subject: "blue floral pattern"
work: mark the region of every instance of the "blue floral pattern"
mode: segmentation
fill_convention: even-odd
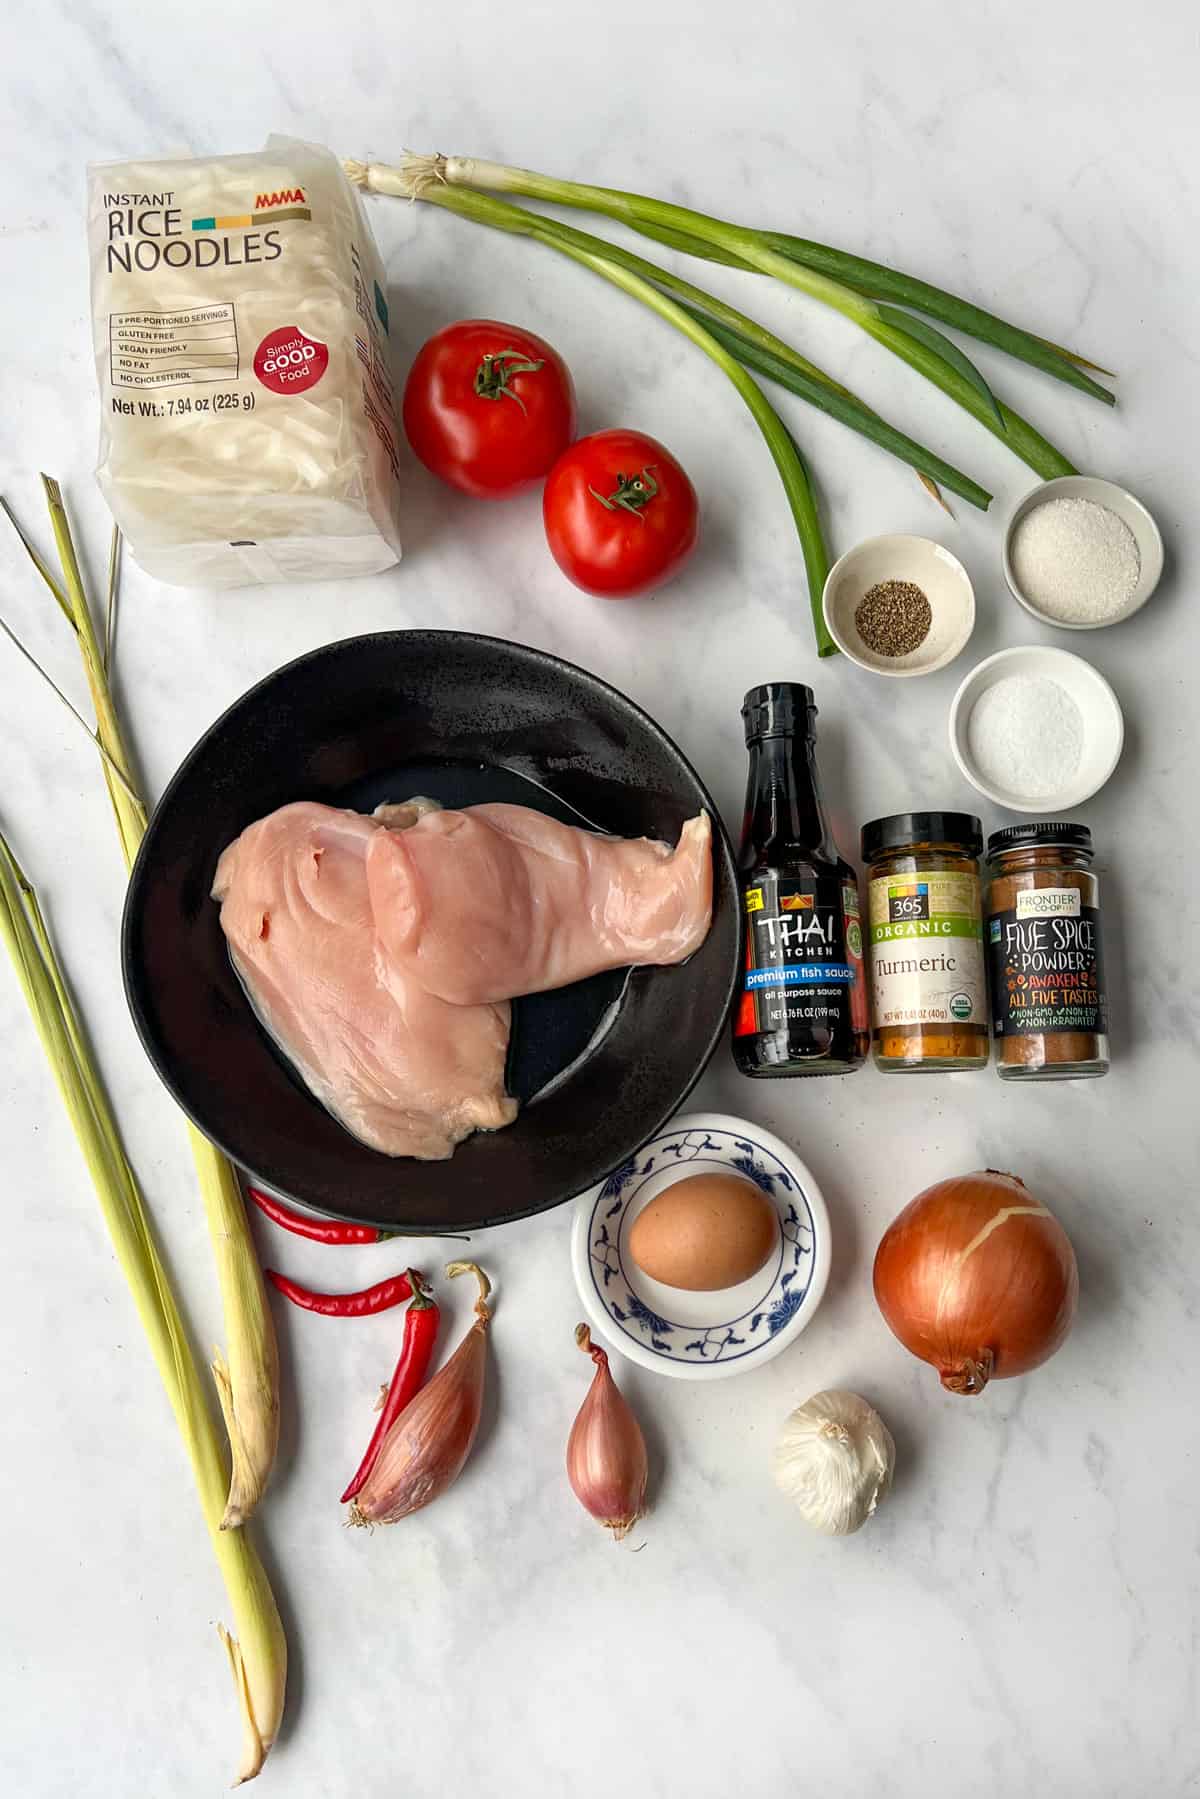
[[[802,1307],[812,1279],[816,1236],[811,1209],[792,1172],[768,1148],[742,1135],[708,1129],[664,1132],[640,1156],[629,1158],[602,1183],[592,1203],[589,1244],[593,1281],[601,1304],[620,1331],[674,1361],[713,1363],[747,1356],[782,1330]],[[733,1170],[751,1180],[776,1204],[780,1214],[781,1246],[778,1260],[762,1271],[763,1290],[745,1313],[700,1329],[673,1321],[651,1310],[631,1287],[622,1262],[622,1229],[627,1211],[646,1180],[662,1168],[700,1160]]]

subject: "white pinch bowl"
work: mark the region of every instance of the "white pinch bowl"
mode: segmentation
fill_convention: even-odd
[[[1028,613],[1058,630],[1092,630],[1123,622],[1143,607],[1156,589],[1164,567],[1164,547],[1159,527],[1147,508],[1134,495],[1113,482],[1097,477],[1077,475],[1057,478],[1036,486],[1019,501],[1009,520],[1003,542],[1003,571],[1011,594]],[[1089,500],[1116,514],[1132,533],[1138,548],[1140,563],[1139,579],[1126,605],[1110,618],[1093,621],[1066,621],[1044,610],[1019,586],[1012,563],[1012,551],[1017,529],[1030,512],[1049,500],[1074,498]]]
[[[824,1293],[830,1267],[830,1229],[826,1206],[810,1171],[784,1142],[759,1126],[722,1114],[695,1113],[679,1116],[603,1182],[576,1199],[571,1242],[572,1267],[579,1295],[590,1323],[612,1348],[641,1366],[672,1378],[707,1381],[745,1373],[777,1356],[808,1325]],[[636,1267],[627,1252],[631,1223],[650,1201],[676,1181],[700,1173],[733,1173],[752,1180],[774,1204],[780,1221],[776,1245],[764,1266],[740,1285],[715,1291],[686,1291],[655,1281]]]
[[[1124,722],[1120,704],[1108,681],[1084,659],[1062,649],[1041,645],[1017,647],[996,653],[979,663],[963,680],[954,696],[949,715],[950,746],[960,771],[976,790],[1007,810],[1050,816],[1080,804],[1104,786],[1118,764],[1124,742]],[[1023,675],[1040,676],[1054,681],[1072,697],[1082,717],[1083,739],[1079,765],[1073,777],[1051,794],[1032,796],[990,783],[981,773],[970,750],[969,730],[972,711],[985,690],[1003,678]]]
[[[961,563],[940,543],[917,535],[889,534],[865,540],[844,553],[830,570],[823,589],[822,608],[827,628],[840,651],[859,667],[891,678],[926,675],[947,665],[963,650],[976,623],[973,586]],[[853,621],[860,601],[873,586],[887,580],[909,581],[920,587],[929,601],[932,615],[929,631],[921,645],[904,656],[884,657],[867,648]]]

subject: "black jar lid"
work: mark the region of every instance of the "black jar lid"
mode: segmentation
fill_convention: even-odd
[[[981,820],[974,815],[947,811],[921,811],[891,815],[873,820],[864,825],[861,832],[861,854],[864,862],[870,863],[881,853],[919,843],[947,844],[963,848],[970,856],[978,856],[984,843]]]
[[[817,713],[812,689],[804,684],[774,682],[757,685],[745,695],[742,710],[747,745],[762,737],[797,734],[812,734]]]
[[[1094,853],[1090,828],[1077,823],[1054,821],[1043,821],[1010,826],[991,834],[988,840],[987,855],[989,860],[1007,851],[1034,848],[1061,847],[1090,856]]]

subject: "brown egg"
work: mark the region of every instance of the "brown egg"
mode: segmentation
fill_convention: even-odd
[[[678,1180],[655,1197],[635,1219],[629,1234],[629,1252],[636,1266],[653,1279],[687,1291],[711,1291],[739,1284],[761,1268],[776,1246],[779,1232],[778,1215],[772,1202],[750,1181],[738,1175],[705,1173]]]

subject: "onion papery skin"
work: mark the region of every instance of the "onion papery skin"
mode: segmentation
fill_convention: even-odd
[[[874,1263],[874,1296],[890,1329],[912,1354],[934,1366],[948,1391],[970,1395],[980,1393],[991,1378],[1008,1378],[1028,1372],[1050,1359],[1068,1335],[1078,1304],[1078,1273],[1074,1251],[1062,1226],[1016,1176],[987,1170],[939,1182],[916,1196],[895,1219],[880,1243]]]

